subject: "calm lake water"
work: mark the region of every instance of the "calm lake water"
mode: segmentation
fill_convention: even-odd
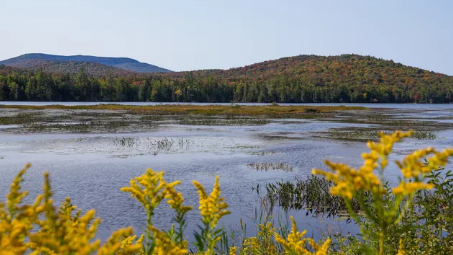
[[[254,211],[259,208],[260,198],[252,188],[258,185],[262,187],[267,183],[279,181],[293,181],[310,175],[312,168],[324,168],[323,159],[347,163],[356,166],[361,164],[360,154],[366,150],[365,141],[334,139],[323,135],[332,130],[346,130],[356,128],[380,128],[380,123],[359,123],[355,121],[304,119],[273,120],[267,125],[251,126],[244,125],[214,126],[166,124],[145,132],[99,133],[27,133],[11,131],[18,125],[0,125],[0,197],[4,198],[15,175],[29,161],[33,165],[25,177],[24,188],[30,190],[30,200],[41,191],[43,171],[49,171],[56,200],[59,204],[66,197],[71,197],[74,204],[83,210],[96,209],[98,217],[103,219],[98,236],[104,240],[112,231],[121,227],[132,226],[139,232],[143,229],[146,217],[139,204],[119,189],[128,185],[130,179],[144,173],[146,168],[165,171],[166,181],[182,180],[182,184],[178,188],[183,193],[188,204],[198,208],[198,196],[190,181],[198,180],[210,191],[215,177],[219,175],[222,191],[233,213],[223,219],[222,223],[228,228],[239,229],[239,218],[248,224],[249,234],[254,230]],[[341,104],[375,108],[368,113],[371,117],[377,113],[390,116],[395,120],[417,119],[421,129],[426,127],[422,124],[435,122],[443,127],[432,131],[437,135],[436,139],[429,141],[410,139],[396,146],[392,159],[399,159],[412,150],[430,145],[440,149],[453,146],[453,128],[449,126],[453,116],[453,105],[389,104]],[[302,211],[285,212],[275,208],[285,222],[289,214],[294,215],[300,229],[305,228],[311,234],[318,237],[319,230],[334,227],[339,231],[358,231],[355,227],[340,221],[308,216]],[[156,213],[154,220],[159,227],[166,229],[171,225],[172,214],[165,204]],[[292,171],[275,170],[258,171],[249,165],[257,163],[278,163],[290,165]],[[98,103],[62,102],[0,102],[9,105],[47,105],[51,104],[74,105],[92,105]],[[195,209],[189,216],[189,236],[201,219]],[[399,173],[392,165],[386,176],[392,183],[397,180]],[[154,144],[164,140],[172,145],[157,151]],[[118,103],[130,105],[154,105],[157,103]],[[309,104],[314,105],[341,105],[337,104]],[[376,108],[385,108],[384,112]],[[124,138],[125,145],[121,144]]]

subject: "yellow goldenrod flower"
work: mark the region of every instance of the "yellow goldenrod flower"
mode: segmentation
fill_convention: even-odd
[[[401,238],[399,242],[399,247],[397,255],[406,255],[406,253],[403,249],[403,243]]]
[[[188,254],[188,250],[184,248],[182,248],[175,244],[171,241],[167,234],[162,232],[156,228],[150,225],[150,229],[153,233],[155,238],[155,249],[153,254],[158,255],[183,255]]]
[[[122,191],[130,193],[132,197],[138,200],[144,207],[146,211],[153,211],[164,198],[165,194],[164,190],[167,185],[163,178],[165,172],[156,172],[148,168],[145,174],[141,176],[135,178],[130,181],[130,187],[125,187],[121,188]]]
[[[288,235],[287,240],[283,238],[277,233],[275,233],[275,241],[280,244],[285,250],[285,254],[291,254],[304,255],[309,254],[326,255],[329,248],[330,240],[329,239],[321,245],[317,244],[313,239],[309,238],[303,238],[307,231],[298,232],[296,223],[293,217],[291,216],[292,227],[291,231]],[[307,244],[311,244],[310,245],[314,251],[314,253],[310,252],[306,247]]]
[[[170,207],[178,212],[184,214],[189,211],[192,210],[192,206],[183,206],[184,199],[182,195],[182,193],[178,192],[174,189],[175,186],[180,184],[182,182],[178,181],[177,181],[167,185],[165,188],[166,193],[165,198],[167,199],[167,203],[171,206]]]
[[[404,196],[408,195],[413,194],[417,191],[422,190],[428,190],[434,188],[434,185],[428,183],[428,184],[420,182],[411,182],[407,183],[405,182],[401,182],[399,186],[394,188],[393,188],[392,192],[396,195],[404,195]]]
[[[221,191],[219,183],[219,178],[217,175],[215,182],[213,190],[209,196],[207,194],[203,186],[196,181],[192,181],[197,190],[199,195],[199,201],[200,205],[199,207],[200,213],[203,217],[203,222],[210,224],[211,228],[215,228],[219,219],[226,215],[230,214],[229,210],[225,210],[229,206],[223,201],[225,200],[221,195]]]
[[[236,255],[237,253],[237,247],[235,246],[231,247],[229,249],[229,255]]]

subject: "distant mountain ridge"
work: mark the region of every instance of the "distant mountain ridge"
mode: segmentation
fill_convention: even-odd
[[[61,67],[63,65],[63,69],[64,71],[65,62],[72,62],[73,67],[75,62],[90,63],[95,63],[109,67],[121,69],[132,72],[143,73],[170,72],[170,70],[149,64],[140,62],[134,59],[121,57],[101,57],[81,55],[68,56],[44,54],[40,53],[30,53],[2,61],[0,61],[0,65],[10,66],[20,68],[29,68],[33,69],[37,67],[44,66],[51,72],[56,69],[55,67],[50,68],[48,67],[57,64]],[[102,69],[101,67],[96,65],[98,69]],[[110,68],[106,68],[107,71]],[[67,72],[73,72],[72,70]],[[93,66],[88,64],[87,64],[89,66]]]

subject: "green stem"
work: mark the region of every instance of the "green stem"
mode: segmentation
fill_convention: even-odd
[[[381,229],[379,237],[379,255],[384,255],[384,240],[385,236],[384,229]]]
[[[152,239],[151,234],[150,226],[152,226],[152,218],[153,212],[151,211],[152,212],[147,212],[147,223],[146,238],[146,242],[145,253],[149,255],[153,254],[152,253],[151,245],[150,243]]]

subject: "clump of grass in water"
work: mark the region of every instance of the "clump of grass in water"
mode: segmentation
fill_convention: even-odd
[[[324,214],[328,217],[347,216],[347,209],[346,205],[341,197],[335,196],[330,194],[329,191],[333,184],[331,181],[329,181],[322,177],[315,176],[311,176],[306,179],[293,182],[279,182],[266,184],[266,193],[265,197],[272,206],[277,205],[281,207],[285,210],[301,210],[303,209],[315,216],[319,214]],[[353,204],[354,209],[358,211],[360,207],[355,201]]]
[[[339,131],[334,129],[330,129],[329,131],[332,138],[343,139],[376,139],[379,137],[377,131],[356,130],[350,131]],[[419,140],[433,140],[437,138],[437,136],[434,132],[428,131],[415,131],[412,137]],[[380,131],[381,133],[388,134],[392,133],[393,132],[387,131]]]
[[[329,131],[330,135],[332,138],[341,139],[375,139],[379,136],[378,135],[377,131],[356,130],[348,131],[339,131],[335,129],[330,129]]]
[[[39,114],[25,113],[19,113],[13,116],[8,116],[0,117],[0,125],[13,125],[18,124],[16,125],[23,124],[27,124],[35,122],[36,118],[35,117]]]
[[[265,125],[270,123],[270,121],[265,119],[228,119],[230,118],[224,119],[190,119],[184,118],[178,122],[178,124],[183,125],[196,125],[217,126],[224,126],[229,125],[233,126],[246,125]]]
[[[145,138],[139,139],[141,138],[125,137],[115,138],[113,142],[115,146],[124,147],[135,147],[146,148],[154,151],[155,156],[160,151],[170,151],[176,144],[179,149],[184,149],[188,150],[193,143],[190,139],[182,137],[177,139],[164,138],[160,138],[156,140],[152,138]]]
[[[157,149],[159,150],[163,150],[170,151],[174,143],[174,141],[173,139],[169,139],[165,137],[165,138],[158,140],[157,140],[155,144]]]
[[[172,139],[166,138],[166,137],[158,140],[152,143],[151,142],[152,149],[153,147],[154,153],[152,154],[156,155],[161,151],[170,151],[177,143],[178,148],[188,150],[193,143],[194,142],[186,138]]]
[[[114,140],[114,144],[117,146],[132,147],[136,144],[136,139],[130,137],[128,138],[123,137],[121,138],[117,138]]]
[[[287,172],[291,172],[293,171],[293,167],[290,165],[286,163],[248,163],[247,166],[254,169],[258,171],[280,170]]]
[[[95,131],[103,131],[114,132],[121,128],[129,125],[129,123],[122,121],[111,121],[107,122],[95,121],[85,121],[87,122],[82,122],[74,124],[70,123],[60,123],[56,124],[38,123],[24,124],[23,127],[33,132],[56,131],[58,130],[77,133]]]
[[[248,154],[252,155],[263,156],[276,154],[278,152],[274,151],[261,151],[257,152],[251,152]]]
[[[437,136],[434,132],[428,131],[415,131],[413,135],[413,137],[419,140],[433,140],[437,138]]]
[[[141,121],[159,121],[163,120],[163,117],[160,115],[145,115],[141,117]]]

